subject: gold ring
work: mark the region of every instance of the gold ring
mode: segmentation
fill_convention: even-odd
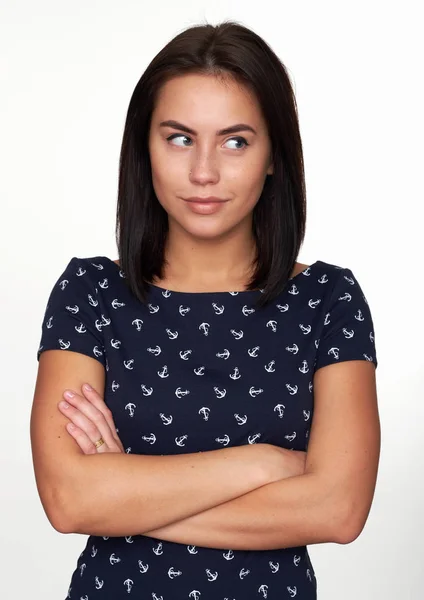
[[[105,443],[102,437],[96,442],[95,443],[96,448],[97,448],[104,444]]]

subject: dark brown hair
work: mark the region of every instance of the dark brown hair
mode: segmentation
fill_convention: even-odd
[[[153,190],[148,142],[151,117],[160,87],[172,77],[194,73],[222,77],[230,76],[247,87],[256,95],[267,125],[272,148],[273,174],[267,176],[259,199],[253,211],[253,227],[257,250],[254,275],[245,289],[249,290],[262,289],[263,293],[258,295],[257,306],[261,307],[275,298],[285,287],[294,267],[305,234],[306,218],[306,195],[303,156],[295,96],[285,67],[267,43],[253,31],[234,21],[225,21],[217,25],[204,24],[191,27],[178,34],[155,56],[142,75],[135,88],[129,103],[120,155],[116,231],[120,265],[125,274],[128,286],[140,301],[146,302],[148,287],[156,277],[163,278],[164,253],[168,226],[168,215],[159,202]]]

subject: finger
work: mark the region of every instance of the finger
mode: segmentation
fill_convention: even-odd
[[[110,428],[112,435],[123,451],[123,446],[116,430],[116,427],[113,418],[112,411],[108,408],[101,395],[95,389],[90,386],[91,389],[89,390],[85,387],[89,384],[85,383],[81,388],[84,395],[98,410],[102,412]]]
[[[95,446],[85,433],[81,429],[77,427],[72,423],[67,423],[66,428],[68,432],[74,438],[81,449],[85,455],[92,454],[96,454],[97,450]]]
[[[102,437],[106,444],[113,450],[116,446],[116,442],[113,437],[110,429],[102,413],[96,408],[85,398],[73,392],[73,396],[70,398],[66,397],[66,400],[59,403],[59,408],[64,415],[68,418],[88,436],[90,440],[94,443]]]

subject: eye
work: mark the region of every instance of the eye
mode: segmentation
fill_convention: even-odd
[[[246,141],[246,139],[240,136],[236,136],[227,141],[227,143],[232,141],[233,142],[245,144],[243,148],[234,148],[232,149],[238,150],[242,150],[250,144]]]
[[[184,138],[187,140],[191,139],[187,136],[183,134],[174,134],[165,139],[169,142],[177,138]],[[175,144],[178,146],[182,146],[180,145],[182,144]],[[183,146],[184,146],[184,144],[182,145]]]

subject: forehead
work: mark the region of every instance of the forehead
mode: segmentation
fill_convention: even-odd
[[[188,74],[171,78],[162,85],[157,95],[154,112],[157,118],[172,118],[178,120],[192,118],[213,119],[222,123],[223,120],[234,119],[239,122],[241,116],[246,119],[255,120],[256,124],[263,120],[260,107],[256,97],[246,86],[230,77],[218,77],[214,75]]]

